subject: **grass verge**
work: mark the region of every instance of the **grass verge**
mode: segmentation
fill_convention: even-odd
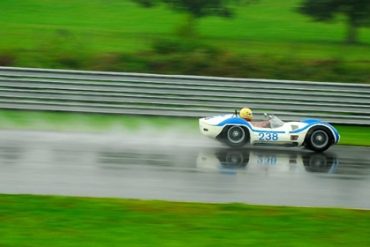
[[[91,131],[106,132],[124,129],[136,130],[142,128],[148,127],[160,129],[164,129],[173,127],[180,128],[186,132],[198,132],[198,124],[197,119],[191,118],[162,117],[150,116],[109,115],[99,114],[66,113],[54,112],[15,111],[9,110],[0,110],[0,129],[17,129],[61,131],[79,131],[84,132]],[[341,136],[340,144],[347,145],[355,145],[370,146],[370,127],[366,126],[357,126],[335,125]]]
[[[370,127],[366,126],[357,126],[339,125],[335,125],[341,136],[340,143],[340,144],[347,145],[355,145],[370,146]]]
[[[8,195],[0,195],[0,216],[1,220],[0,241],[1,246],[92,246],[243,246],[370,246],[370,211],[323,208],[306,208],[263,206],[253,206],[241,204],[211,204],[132,200],[85,198],[50,196]]]

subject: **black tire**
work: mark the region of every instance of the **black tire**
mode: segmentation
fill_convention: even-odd
[[[305,147],[316,152],[322,152],[328,149],[333,143],[333,135],[327,128],[319,126],[321,127],[315,127],[310,130],[306,137],[305,143]]]
[[[250,138],[249,131],[245,128],[241,126],[235,125],[234,126],[230,126],[224,129],[224,130],[221,136],[221,140],[226,144],[231,147],[241,147],[248,143]]]

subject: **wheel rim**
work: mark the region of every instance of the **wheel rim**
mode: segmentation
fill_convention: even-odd
[[[245,138],[245,132],[242,127],[238,126],[234,126],[230,128],[227,133],[228,140],[232,143],[237,144],[243,142]]]
[[[317,130],[313,132],[310,139],[311,139],[312,146],[316,148],[323,148],[327,145],[329,141],[329,137],[327,133],[323,130]]]

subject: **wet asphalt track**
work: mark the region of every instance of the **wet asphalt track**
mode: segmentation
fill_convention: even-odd
[[[242,202],[254,204],[359,208],[370,209],[370,148],[341,146],[334,147],[324,154],[314,154],[299,149],[281,148],[277,149],[265,148],[248,148],[241,150],[230,150],[211,140],[195,135],[179,135],[171,133],[154,133],[150,131],[138,133],[124,133],[88,134],[9,131],[0,131],[0,193],[25,194],[48,194],[111,197],[158,199],[181,201],[220,202]]]

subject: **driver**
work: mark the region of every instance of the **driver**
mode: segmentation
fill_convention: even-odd
[[[240,111],[239,116],[240,114],[240,117],[251,123],[254,127],[266,128],[270,128],[270,122],[268,120],[264,121],[252,121],[253,119],[253,113],[251,109],[247,107],[243,107]]]

